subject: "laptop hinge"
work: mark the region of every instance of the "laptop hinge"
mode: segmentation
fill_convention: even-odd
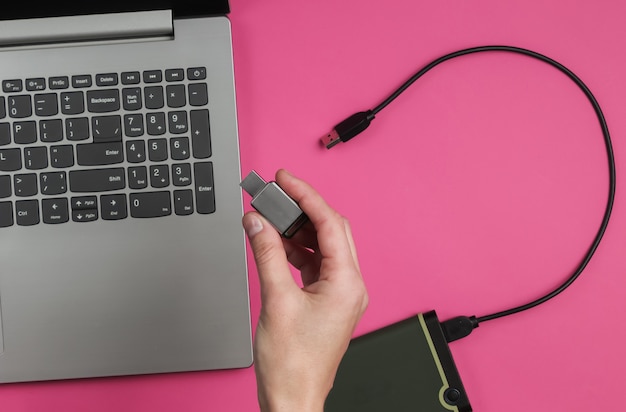
[[[107,40],[132,39],[151,37],[173,37],[173,23],[171,10],[153,11],[103,14],[57,17],[2,21],[0,25],[0,46],[13,46],[38,45],[52,43],[64,43]]]

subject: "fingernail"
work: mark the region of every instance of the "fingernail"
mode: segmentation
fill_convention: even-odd
[[[285,169],[281,169],[287,176],[291,177],[295,176],[292,173]]]
[[[244,216],[243,223],[244,229],[246,232],[247,236],[251,238],[257,234],[263,229],[263,225],[259,218],[253,214],[249,214]]]

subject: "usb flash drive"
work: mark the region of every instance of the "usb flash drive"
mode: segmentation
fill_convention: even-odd
[[[262,215],[286,238],[291,238],[308,220],[308,218],[293,199],[286,194],[275,181],[267,182],[262,178],[253,170],[247,176],[240,185],[252,198],[251,205]]]

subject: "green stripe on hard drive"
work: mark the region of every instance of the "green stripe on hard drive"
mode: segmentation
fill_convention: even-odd
[[[423,330],[434,361],[442,381],[443,385],[439,392],[439,400],[442,406],[447,409],[456,412],[458,412],[458,407],[450,405],[444,400],[444,396],[445,390],[449,388],[449,384],[442,366],[437,352],[424,318],[423,314],[419,314],[418,317]]]

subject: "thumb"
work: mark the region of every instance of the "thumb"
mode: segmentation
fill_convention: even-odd
[[[292,276],[284,247],[280,236],[277,231],[273,228],[269,222],[256,212],[249,212],[244,215],[242,222],[250,243],[255,260],[260,280],[261,292],[263,299],[297,286]]]

